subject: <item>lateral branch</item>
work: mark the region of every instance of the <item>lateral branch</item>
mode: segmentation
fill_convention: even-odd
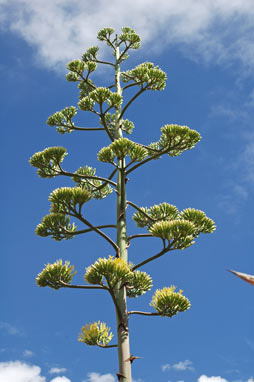
[[[131,270],[133,271],[138,268],[156,259],[160,257],[166,253],[173,250],[174,249],[173,248],[169,247],[169,246],[165,248],[157,254],[147,259],[142,262],[141,262],[133,267]]]
[[[87,285],[73,285],[63,282],[65,281],[60,280],[59,281],[63,286],[64,287],[68,288],[81,289],[98,289],[107,290],[109,289],[105,286]]]
[[[160,316],[160,314],[155,312],[154,313],[152,312],[134,311],[130,311],[129,310],[128,315],[134,314],[148,316]]]

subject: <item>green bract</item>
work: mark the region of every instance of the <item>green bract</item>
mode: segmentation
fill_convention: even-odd
[[[154,64],[149,62],[138,65],[134,69],[121,73],[121,77],[123,82],[129,82],[131,81],[139,85],[147,90],[163,90],[166,85],[166,80],[167,78],[166,73],[161,70],[158,66],[154,66]]]
[[[122,101],[122,97],[116,93],[112,92],[108,89],[103,87],[99,87],[94,90],[87,92],[90,93],[79,101],[78,105],[81,110],[88,111],[92,111],[95,105],[96,102],[100,105],[101,105],[106,102],[107,102],[110,107],[118,107],[121,105]],[[88,89],[86,86],[85,89],[86,94]]]
[[[177,249],[183,249],[188,247],[194,243],[193,238],[195,237],[196,229],[194,224],[186,220],[172,220],[170,221],[161,221],[154,224],[149,228],[149,232],[154,236],[162,239],[167,240],[171,243],[172,248]]]
[[[78,85],[79,90],[80,88],[79,98],[80,100],[86,97],[90,94],[91,91],[93,91],[95,86],[94,85],[92,81],[93,80],[88,79],[87,81],[80,81]],[[84,101],[87,102],[89,101]],[[83,110],[82,107],[81,109]]]
[[[178,209],[173,205],[168,204],[168,203],[165,202],[158,205],[154,205],[154,206],[150,208],[149,213],[152,219],[153,218],[155,220],[172,220],[177,218],[179,214]]]
[[[183,210],[180,214],[176,207],[165,202],[149,208],[143,207],[133,215],[133,219],[138,227],[142,228],[146,227],[153,236],[159,237],[164,240],[168,240],[172,249],[182,249],[186,248],[194,243],[193,239],[197,237],[201,233],[212,233],[216,228],[213,220],[207,217],[203,211],[197,210],[190,208]]]
[[[111,333],[110,331],[110,327],[107,327],[105,323],[100,321],[96,322],[90,323],[82,327],[81,332],[79,336],[79,341],[92,346],[96,345],[99,346],[106,346],[110,342],[113,337],[112,331]]]
[[[97,284],[99,285],[103,283],[104,277],[109,287],[114,287],[118,281],[124,282],[128,281],[131,273],[130,267],[124,259],[120,258],[114,258],[110,255],[109,258],[100,258],[92,265],[90,267],[86,268],[86,272],[84,276],[85,281],[86,281],[90,284]]]
[[[75,82],[78,81],[80,77],[79,76],[77,73],[73,73],[71,72],[67,74],[66,73],[66,77],[67,81],[71,82]]]
[[[102,199],[109,195],[114,190],[106,183],[102,188],[102,181],[100,180],[89,178],[89,176],[95,176],[96,172],[96,169],[92,169],[94,168],[87,166],[83,166],[85,167],[81,167],[73,174],[81,175],[79,176],[75,176],[72,178],[74,182],[76,182],[79,187],[84,188],[90,192],[93,198],[98,199]],[[88,177],[87,179],[84,177]]]
[[[134,142],[133,142],[126,138],[120,138],[112,142],[108,147],[102,148],[98,154],[98,159],[103,162],[106,162],[113,163],[113,162],[115,158],[122,159],[126,157],[128,155],[133,162],[138,162],[143,160],[148,156],[147,151],[147,150],[140,145]]]
[[[104,120],[106,123],[110,132],[114,134],[116,129],[117,123],[117,119],[115,113],[111,114],[112,113],[107,112],[104,117]],[[121,127],[120,125],[121,130],[125,132],[127,134],[131,134],[133,130],[134,126],[133,122],[132,122],[127,119],[121,121]],[[100,120],[100,124],[103,126],[104,126],[103,122],[104,121]]]
[[[193,223],[196,227],[197,231],[197,235],[200,233],[212,233],[216,228],[214,221],[206,216],[204,212],[202,211],[191,208],[190,208],[183,210],[180,215],[181,218],[189,221]]]
[[[164,220],[171,220],[176,219],[179,215],[179,213],[176,207],[165,202],[158,205],[154,205],[154,206],[149,208],[145,207],[141,207],[141,210],[145,213],[139,212],[141,211],[136,212],[133,216],[133,219],[138,227],[149,227],[157,221]]]
[[[146,272],[134,271],[130,274],[130,275],[128,283],[126,287],[126,292],[128,297],[137,297],[142,295],[151,289],[153,284],[152,283],[152,279]]]
[[[188,299],[182,295],[182,290],[176,293],[175,291],[176,287],[172,286],[170,287],[166,287],[160,290],[156,290],[151,302],[150,305],[155,308],[158,313],[162,316],[166,316],[171,317],[175,315],[179,312],[182,312],[190,308],[191,305]]]
[[[78,59],[75,59],[67,64],[66,68],[72,72],[76,73],[81,76],[86,68],[87,68],[87,65],[82,61]]]
[[[110,36],[114,33],[114,29],[112,28],[103,28],[103,29],[99,31],[97,35],[97,39],[101,41],[106,41],[108,42],[110,38]]]
[[[173,124],[169,125],[166,125],[163,127],[161,129],[162,134],[158,143],[160,149],[164,151],[173,157],[180,155],[183,151],[191,149],[195,146],[195,144],[201,140],[200,134],[196,131],[191,129],[186,126],[181,126]]]
[[[69,81],[73,81],[74,82],[84,80],[84,71],[87,71],[87,76],[92,72],[96,70],[97,66],[95,62],[89,61],[79,60],[77,59],[72,61],[67,64],[67,69],[71,72],[66,75],[66,79]]]
[[[29,162],[34,167],[38,168],[37,173],[40,177],[45,178],[51,178],[57,176],[61,171],[61,170],[59,166],[62,161],[67,154],[66,149],[62,147],[49,147],[51,148],[47,148],[40,152],[35,153],[30,159]]]
[[[95,46],[90,47],[84,54],[83,53],[82,60],[85,62],[92,61],[97,59],[97,55],[99,50],[99,47]]]
[[[128,46],[133,49],[138,49],[140,46],[140,42],[141,40],[134,30],[128,27],[123,27],[122,29],[122,33],[119,37],[120,41],[122,41],[126,43],[129,43]]]
[[[73,277],[77,272],[73,272],[74,268],[73,266],[70,266],[70,262],[66,260],[65,264],[63,264],[61,259],[54,262],[56,263],[50,264],[48,263],[41,273],[39,273],[36,279],[36,282],[39,287],[44,287],[48,286],[54,289],[58,289],[65,286],[63,283],[68,284],[72,283],[71,282]]]
[[[100,150],[97,156],[98,160],[102,162],[110,163],[114,163],[114,161],[115,155],[113,151],[110,147],[105,147]]]
[[[38,236],[45,237],[50,236],[54,239],[58,241],[60,241],[63,239],[70,239],[74,237],[77,228],[75,224],[73,222],[71,225],[69,216],[66,216],[62,214],[56,213],[52,213],[45,216],[40,224],[38,224],[35,231]]]
[[[101,104],[107,101],[110,97],[112,93],[109,89],[103,87],[99,87],[95,90],[94,90],[90,93],[90,97],[91,99],[99,104]]]
[[[105,278],[107,285],[111,290],[115,287],[118,282],[121,282],[122,286],[126,286],[126,292],[128,297],[136,297],[140,296],[150,290],[152,286],[152,279],[147,273],[138,271],[131,271],[131,265],[127,264],[126,260],[119,258],[114,258],[110,255],[109,258],[99,258],[94,264],[87,268],[84,277],[85,281],[90,284],[99,285],[104,285],[103,282]]]
[[[69,106],[71,107],[67,107],[60,111],[55,113],[51,116],[48,118],[47,123],[49,126],[57,126],[56,130],[60,133],[63,134],[67,132],[69,133],[73,131],[73,129],[74,123],[73,125],[72,119],[77,113],[77,108],[73,106]]]
[[[153,142],[149,144],[148,147],[147,152],[148,150],[148,155],[151,156],[157,155],[161,150],[160,146],[158,142]],[[162,156],[157,156],[153,159],[160,159],[161,157]]]
[[[128,134],[131,134],[134,128],[134,126],[133,122],[128,120],[129,119],[124,119],[126,120],[122,120],[122,125],[121,127],[124,132]]]
[[[95,103],[89,96],[85,96],[87,97],[81,98],[81,99],[78,103],[79,108],[84,111],[93,111],[94,105],[95,107]]]
[[[73,187],[75,188],[67,187],[63,187],[54,190],[49,196],[49,200],[52,204],[51,205],[51,212],[56,213],[66,214],[73,213],[78,208],[78,212],[83,205],[83,204],[90,200],[92,196],[89,190],[79,187]]]

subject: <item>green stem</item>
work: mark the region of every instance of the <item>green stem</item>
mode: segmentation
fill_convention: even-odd
[[[91,229],[97,233],[110,243],[115,250],[118,255],[119,249],[119,248],[116,243],[103,232],[99,229],[94,226],[88,221],[84,218],[83,217],[81,214],[76,211],[75,212],[75,217],[76,217],[86,225],[91,228]]]
[[[163,154],[164,154],[169,150],[164,150],[163,152],[163,150],[158,153],[149,157],[138,163],[129,169],[126,174],[127,175],[134,170],[144,164],[158,157]]]
[[[75,235],[75,236],[77,235],[86,233],[94,231],[95,230],[91,228],[83,230],[73,232],[66,229],[65,228],[64,226],[61,226],[61,229],[65,231],[64,232],[68,234]],[[101,225],[100,226],[96,226],[94,227],[98,229],[109,228],[116,228],[116,225]]]
[[[139,86],[143,84],[143,82],[134,82],[136,83],[132,83],[127,85],[122,88],[123,91],[131,87],[135,86]]]
[[[128,236],[128,240],[131,240],[135,238],[151,237],[153,237],[153,235],[151,234],[138,234],[134,235]]]
[[[113,177],[117,171],[117,169],[116,167],[107,179],[107,181],[106,181],[100,185],[100,186],[96,188],[96,191],[98,191],[108,184],[108,180],[109,182]]]
[[[62,124],[58,124],[54,126],[65,127],[71,130],[84,131],[95,131],[104,130],[104,129],[102,126],[101,128],[97,127],[85,127],[87,128],[80,127],[73,125]]]
[[[136,98],[146,90],[146,86],[145,88],[141,88],[129,101],[125,106],[122,111],[120,115],[120,118],[122,118],[124,114],[127,109]]]
[[[107,124],[105,120],[105,114],[102,109],[102,105],[100,103],[100,118],[104,127],[105,130],[107,134],[112,142],[114,141],[114,138],[108,128]]]
[[[133,271],[138,268],[139,268],[144,265],[160,257],[166,253],[174,249],[167,247],[157,254],[151,257],[136,265],[131,269]]]
[[[98,176],[82,175],[74,173],[71,173],[64,170],[59,166],[61,172],[58,174],[61,175],[72,177],[77,177],[83,179],[91,179],[100,180],[106,183],[113,185],[115,188],[117,185],[118,184],[114,182],[107,178],[99,177]]]
[[[98,346],[105,349],[108,348],[114,348],[119,346],[117,344],[111,345],[103,345],[97,344],[97,346]]]
[[[129,169],[126,173],[126,175],[127,175],[134,170],[144,164],[151,160],[155,159],[160,156],[169,152],[170,151],[178,149],[180,149],[180,148],[182,141],[181,139],[175,146],[171,147],[170,146],[170,145],[166,148],[153,155],[138,163]]]
[[[158,316],[161,314],[154,312],[155,313],[150,312],[136,311],[129,311],[128,314],[129,315],[135,314],[149,316]]]
[[[73,285],[63,282],[65,281],[60,280],[59,281],[63,286],[64,287],[68,288],[81,289],[96,289],[107,290],[109,289],[105,286],[87,285]]]
[[[110,65],[114,67],[115,65],[113,63],[99,60],[95,59],[97,60],[94,60],[94,62],[102,64]]]
[[[125,203],[131,206],[137,210],[150,220],[152,222],[156,222],[156,220],[152,218],[139,207],[134,203],[129,201],[128,201]]]
[[[122,314],[119,306],[115,296],[114,291],[112,287],[108,281],[107,280],[108,286],[108,290],[112,298],[113,302],[114,303],[117,314],[119,321],[122,319]]]
[[[129,333],[128,322],[126,288],[121,288],[121,283],[119,282],[114,289],[114,295],[116,302],[116,306],[119,307],[120,313],[116,312],[117,322],[118,346],[119,374],[125,375],[124,382],[132,382],[131,371],[131,363],[124,361],[130,357]],[[119,257],[123,259],[127,262],[128,258],[127,248],[128,246],[126,220],[126,190],[125,177],[126,179],[125,163],[124,159],[118,159],[118,175],[116,192],[117,190],[117,214],[116,218],[117,222],[117,244],[119,248]],[[118,41],[116,41],[116,54],[115,77],[115,87],[117,94],[121,95],[122,91],[120,81],[119,48]],[[115,127],[115,138],[117,139],[122,137],[121,122],[122,114],[121,105],[115,109],[116,124]]]

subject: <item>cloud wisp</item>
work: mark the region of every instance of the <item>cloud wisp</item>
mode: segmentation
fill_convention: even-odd
[[[23,357],[28,358],[32,357],[33,355],[34,357],[34,353],[30,350],[26,349],[28,350],[24,350],[23,355]]]
[[[95,2],[85,2],[81,0],[44,0],[42,5],[42,0],[14,0],[10,2],[6,0],[0,0],[0,23],[2,29],[15,32],[29,44],[36,49],[38,62],[49,68],[62,68],[68,60],[80,57],[84,49],[97,43],[95,37],[99,29],[109,25],[119,30],[123,26],[133,27],[141,36],[145,45],[149,43],[150,50],[163,50],[172,44],[178,46],[183,53],[197,61],[201,60],[207,63],[231,64],[235,60],[241,63],[248,72],[254,66],[254,46],[253,42],[254,22],[254,10],[252,0],[216,0],[212,2],[208,0],[186,0],[184,3],[176,0],[142,0],[136,1],[124,0],[120,2],[116,0],[109,2],[102,0]]]
[[[1,331],[6,334],[13,335],[20,335],[22,334],[21,331],[12,325],[6,322],[0,322],[0,331]]]
[[[49,371],[49,374],[56,374],[63,373],[67,371],[67,369],[65,368],[52,367]]]
[[[220,376],[213,376],[209,377],[205,375],[201,375],[198,379],[198,382],[229,382],[228,380]],[[238,382],[254,382],[254,381],[253,377],[250,377],[247,381],[245,380],[238,380]]]
[[[184,361],[180,361],[177,363],[172,365],[168,364],[165,364],[161,366],[162,371],[165,372],[166,370],[170,370],[170,369],[178,371],[183,371],[188,370],[193,371],[195,370],[193,366],[192,367],[192,362],[190,360],[186,360]]]

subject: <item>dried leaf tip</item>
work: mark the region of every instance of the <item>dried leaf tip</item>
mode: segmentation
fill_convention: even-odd
[[[254,275],[250,275],[245,273],[238,272],[233,270],[227,270],[243,280],[251,284],[252,285],[254,285]]]

